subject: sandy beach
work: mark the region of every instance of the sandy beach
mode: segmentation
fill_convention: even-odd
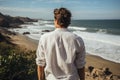
[[[109,68],[110,70],[111,71],[112,71],[114,75],[120,75],[120,63],[116,63],[111,61],[106,60],[98,56],[91,55],[87,55],[86,58],[86,67],[91,65],[95,67],[96,68]]]
[[[87,54],[86,57],[86,68],[89,68],[87,67],[92,66],[96,69],[100,69],[103,68],[101,69],[109,68],[109,69],[112,73],[114,75],[120,76],[120,63],[116,63],[111,61],[106,60],[98,56],[91,55]],[[12,42],[18,45],[21,49],[26,50],[36,50],[37,49],[38,41],[36,41],[24,35],[18,34],[14,36],[11,36],[12,40]],[[87,78],[89,79],[85,79],[88,80],[95,80],[91,78]],[[96,79],[99,80],[103,80],[101,79]],[[120,79],[115,79],[118,80]]]
[[[18,45],[21,49],[26,50],[33,50],[33,51],[37,49],[38,41],[36,40],[34,40],[26,36],[21,34],[19,34],[10,36],[12,39],[12,41],[13,43]]]

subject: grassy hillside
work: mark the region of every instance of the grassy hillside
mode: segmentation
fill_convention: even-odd
[[[36,80],[36,71],[35,56],[35,51],[26,51],[26,52],[19,49],[20,48],[16,46],[18,45],[13,44],[10,42],[10,38],[8,36],[2,35],[0,32],[0,80]]]

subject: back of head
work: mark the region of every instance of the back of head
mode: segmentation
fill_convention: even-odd
[[[71,21],[71,12],[65,8],[60,8],[58,9],[54,9],[54,17],[56,21],[57,19],[57,24],[65,28],[67,28],[69,25]]]

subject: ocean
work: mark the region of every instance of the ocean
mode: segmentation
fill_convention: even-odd
[[[114,61],[112,62],[120,63],[120,20],[73,20],[71,23],[71,24],[68,29],[75,34],[76,34],[81,37],[83,38],[85,44],[86,50],[87,53],[90,54],[99,56],[107,60]],[[10,30],[20,33],[21,34],[23,34],[25,32],[30,32],[30,34],[25,35],[33,39],[38,40],[41,36],[42,35],[48,32],[45,32],[45,30],[49,30],[51,31],[55,29],[54,26],[54,25],[52,20],[40,20],[37,22],[32,22],[32,24],[29,24],[31,23],[21,25],[22,28],[15,28]]]

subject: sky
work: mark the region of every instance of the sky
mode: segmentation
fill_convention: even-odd
[[[20,16],[33,18],[42,19],[53,19],[53,10],[56,8],[64,7],[70,10],[72,14],[72,19],[120,19],[120,0],[0,0],[0,11],[1,13],[13,16]]]

